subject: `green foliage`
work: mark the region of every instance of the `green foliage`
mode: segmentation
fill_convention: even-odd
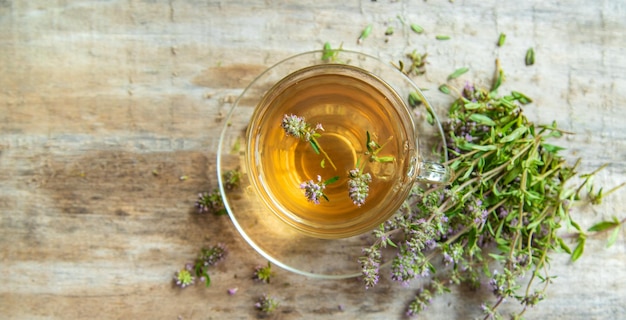
[[[450,185],[430,188],[415,187],[403,207],[374,233],[379,240],[364,251],[368,254],[361,259],[367,286],[372,286],[378,278],[369,273],[379,270],[366,266],[366,257],[380,257],[379,250],[391,243],[398,253],[391,263],[391,278],[405,283],[419,275],[454,284],[466,284],[472,287],[480,286],[481,278],[489,279],[489,286],[495,296],[495,302],[482,305],[487,317],[500,317],[497,308],[505,299],[518,301],[523,309],[515,316],[520,317],[527,308],[543,300],[547,286],[553,277],[549,273],[550,255],[554,252],[567,252],[573,261],[582,257],[589,233],[609,232],[608,245],[614,244],[624,220],[602,221],[592,226],[585,232],[574,220],[570,213],[571,208],[586,196],[590,204],[600,203],[604,197],[622,185],[605,192],[601,189],[594,191],[591,180],[597,171],[584,175],[577,175],[578,162],[570,166],[558,152],[564,149],[548,141],[567,133],[554,124],[540,126],[533,123],[523,114],[522,107],[533,101],[521,92],[513,91],[508,95],[498,96],[496,90],[499,85],[489,91],[468,85],[462,90],[454,89],[445,84],[439,88],[444,94],[459,93],[459,97],[449,107],[449,119],[443,124],[451,159],[447,164],[453,171],[454,179]],[[423,309],[432,296],[430,287],[423,287],[409,307],[408,314],[415,314]],[[571,226],[575,231],[575,247],[571,250],[559,229]],[[433,260],[440,257],[444,267],[435,268]],[[574,185],[574,176],[584,180],[578,185]],[[458,70],[450,78],[462,74],[465,70]]]

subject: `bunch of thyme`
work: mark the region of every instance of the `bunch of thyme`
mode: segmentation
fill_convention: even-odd
[[[211,281],[208,271],[209,267],[214,265],[225,258],[227,252],[226,247],[220,243],[219,244],[206,248],[201,249],[200,253],[194,263],[187,263],[183,269],[175,273],[173,281],[179,287],[184,288],[194,284],[197,278],[201,282],[205,283],[206,287],[210,287]]]
[[[396,254],[391,261],[391,278],[405,284],[416,278],[429,280],[409,304],[407,315],[416,315],[428,305],[433,295],[447,292],[450,284],[465,284],[477,289],[483,280],[487,280],[494,295],[494,301],[485,301],[482,307],[486,319],[500,317],[498,308],[505,299],[517,301],[522,305],[521,311],[512,317],[518,318],[530,307],[543,299],[552,278],[548,269],[551,253],[557,251],[568,252],[575,261],[582,253],[587,233],[571,218],[570,209],[586,195],[589,202],[596,203],[619,186],[603,194],[588,187],[588,192],[583,194],[595,172],[585,175],[576,175],[577,163],[570,166],[558,152],[564,149],[547,141],[568,133],[557,127],[555,122],[549,125],[535,125],[522,113],[522,106],[533,101],[520,92],[498,97],[496,85],[492,90],[479,89],[467,84],[449,108],[449,119],[443,124],[451,160],[446,164],[455,172],[452,184],[428,189],[417,184],[400,210],[373,233],[377,240],[369,247],[364,248],[360,259],[365,287],[371,287],[378,282],[384,247],[392,246]],[[562,227],[573,227],[578,233],[576,248],[572,251],[557,231]],[[614,220],[597,223],[587,232],[598,232],[618,229],[625,221]],[[580,185],[571,187],[573,176],[583,180]],[[526,283],[520,283],[527,274]]]

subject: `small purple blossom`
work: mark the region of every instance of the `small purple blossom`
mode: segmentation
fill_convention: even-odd
[[[499,206],[497,210],[499,219],[503,219],[507,217],[509,213],[507,209],[502,206]]]
[[[209,266],[214,265],[220,261],[224,259],[227,253],[227,250],[224,244],[218,242],[218,244],[209,248],[203,248],[200,254],[199,259],[204,266]]]
[[[489,281],[489,285],[492,289],[492,293],[499,299],[505,296],[505,285],[507,281],[507,278],[505,274],[500,273],[496,270],[494,270],[492,278]]]
[[[321,124],[317,124],[314,129],[306,122],[304,117],[297,116],[293,114],[289,115],[285,114],[281,123],[281,127],[285,130],[286,134],[303,140],[305,141],[309,141],[317,135],[316,130],[324,130]]]
[[[349,194],[351,199],[353,203],[359,207],[363,205],[368,194],[369,190],[369,184],[372,180],[370,173],[364,173],[359,169],[357,168],[349,171],[349,179],[348,183],[349,189]]]
[[[231,288],[227,290],[227,293],[232,296],[233,295],[235,295],[237,293],[238,289],[236,286],[235,288]]]
[[[211,192],[198,193],[198,199],[195,205],[199,213],[213,213],[219,215],[226,214],[226,211],[224,207],[223,200],[220,191],[216,189]]]
[[[307,200],[315,204],[320,204],[320,198],[324,198],[327,199],[324,193],[325,185],[322,181],[321,176],[317,175],[317,182],[311,180],[301,183],[300,188],[304,190]]]
[[[410,303],[408,309],[406,313],[407,316],[412,317],[416,316],[422,311],[426,310],[432,299],[432,293],[427,289],[422,288],[420,292],[416,296],[414,300]]]
[[[263,296],[258,299],[254,306],[261,311],[265,312],[266,313],[270,313],[274,311],[278,306],[279,305],[278,301],[274,298],[266,294],[263,295]]]
[[[381,259],[381,255],[380,251],[375,249],[369,248],[364,248],[362,252],[366,255],[359,258],[359,262],[361,266],[362,270],[363,280],[365,284],[365,288],[368,289],[374,286],[378,283],[379,279],[379,275]]]

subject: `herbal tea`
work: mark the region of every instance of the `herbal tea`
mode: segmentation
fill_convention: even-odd
[[[320,238],[334,238],[350,236],[370,230],[390,216],[399,206],[406,196],[410,168],[416,160],[416,139],[406,107],[394,91],[381,80],[361,69],[344,65],[320,65],[300,70],[283,79],[268,92],[256,110],[248,132],[248,165],[252,182],[265,204],[285,222],[303,232]],[[290,127],[298,127],[301,134],[288,132]]]

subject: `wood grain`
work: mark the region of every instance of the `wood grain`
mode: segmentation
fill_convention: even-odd
[[[223,117],[239,92],[263,69],[293,54],[320,48],[325,41],[392,61],[415,49],[429,54],[426,76],[414,79],[442,109],[451,99],[434,90],[456,67],[467,66],[471,71],[456,81],[476,80],[484,86],[491,81],[496,57],[500,59],[507,76],[503,90],[520,90],[536,101],[525,111],[538,123],[557,120],[564,129],[577,133],[559,142],[567,146],[572,161],[582,156],[581,171],[589,171],[606,162],[610,165],[595,179],[601,185],[614,186],[626,181],[626,42],[624,37],[626,1],[613,1],[422,1],[271,1],[129,0],[87,1],[22,1],[0,0],[0,294],[0,314],[7,319],[67,319],[90,318],[117,319],[234,319],[265,318],[253,308],[256,297],[269,292],[281,301],[280,309],[268,318],[284,319],[321,318],[377,319],[402,318],[406,306],[418,289],[402,287],[384,276],[380,285],[366,291],[358,280],[315,280],[278,270],[271,286],[250,281],[253,268],[266,262],[241,239],[227,217],[198,216],[193,209],[196,193],[216,188],[215,157]],[[606,249],[604,236],[591,238],[583,259],[572,265],[565,255],[555,255],[551,269],[558,276],[545,301],[527,313],[528,319],[617,319],[626,314],[626,231],[622,231],[616,245]],[[230,250],[227,260],[213,269],[211,289],[198,286],[182,290],[172,287],[172,274],[195,256],[201,246],[224,241]],[[458,288],[450,295],[436,299],[424,316],[430,319],[466,319],[480,316],[480,303],[490,295],[486,287],[476,292]],[[586,228],[600,219],[626,215],[624,192],[617,192],[596,208],[582,207],[575,214]],[[417,36],[395,17],[420,24],[427,32]],[[374,25],[373,33],[359,46],[355,42],[363,26]],[[529,46],[536,50],[536,64],[530,67],[524,66],[524,55]],[[495,45],[500,32],[507,33],[506,45],[500,48]],[[397,28],[393,37],[382,34],[389,24]],[[434,39],[437,33],[451,36],[447,42]],[[225,292],[232,286],[240,289],[233,297]],[[505,304],[506,311],[519,309],[513,302]]]

